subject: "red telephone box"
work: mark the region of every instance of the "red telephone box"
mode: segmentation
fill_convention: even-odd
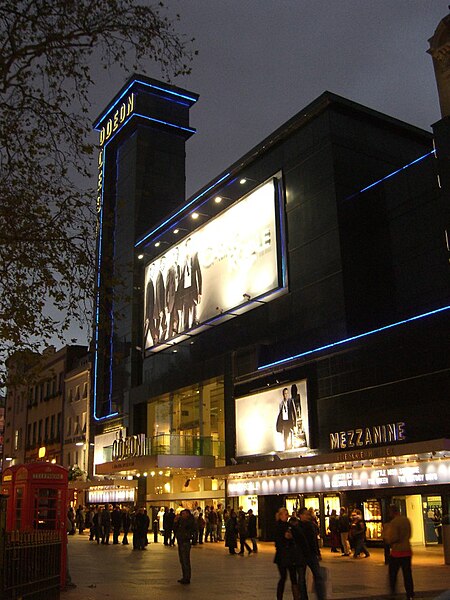
[[[2,488],[6,485],[9,492],[9,498],[7,502],[7,531],[32,532],[41,532],[46,539],[61,543],[61,586],[65,586],[67,558],[67,537],[66,524],[68,485],[68,469],[58,465],[44,462],[37,462],[28,464],[11,467],[15,471],[8,474],[9,469],[5,469]]]

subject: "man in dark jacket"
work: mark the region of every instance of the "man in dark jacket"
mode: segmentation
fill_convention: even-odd
[[[174,531],[178,545],[179,558],[182,570],[182,578],[178,580],[179,583],[184,584],[190,584],[191,576],[190,551],[191,551],[191,540],[194,532],[195,526],[194,518],[189,509],[185,509],[174,519]]]
[[[350,556],[351,550],[349,540],[349,536],[350,524],[348,515],[346,507],[341,507],[340,511],[340,515],[338,519],[338,530],[340,535],[343,551],[342,556]]]
[[[102,537],[101,544],[109,544],[109,539],[111,527],[111,513],[109,509],[109,505],[105,505],[104,509],[101,514]]]
[[[122,515],[119,506],[115,504],[113,511],[111,515],[111,522],[113,530],[113,544],[119,544],[119,536],[122,524]]]
[[[124,545],[128,545],[128,533],[130,529],[131,523],[131,518],[128,507],[124,507],[122,511],[121,518],[122,516],[122,525],[124,536],[123,534],[122,544]]]
[[[311,521],[309,512],[306,508],[302,508],[297,512],[300,520],[296,523],[292,520],[293,525],[292,530],[295,542],[299,545],[301,552],[305,559],[305,564],[298,566],[298,582],[301,597],[307,599],[308,597],[306,586],[306,565],[310,568],[313,576],[317,600],[325,600],[326,596],[324,576],[319,563],[319,549],[317,536],[315,527]]]
[[[253,552],[256,553],[258,552],[257,541],[257,518],[253,513],[252,509],[249,509],[247,515],[248,513],[247,533],[252,542],[253,548]]]
[[[169,508],[171,509],[166,510],[163,517],[164,541],[164,545],[168,546],[172,545],[172,540],[173,526],[175,517],[174,508]]]

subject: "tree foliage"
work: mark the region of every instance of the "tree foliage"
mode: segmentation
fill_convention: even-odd
[[[150,60],[159,65],[165,78],[188,73],[192,56],[191,43],[177,33],[162,4],[151,6],[143,0],[0,0],[0,198],[0,353],[4,355],[12,350],[36,347],[58,333],[63,336],[73,318],[82,318],[85,313],[86,303],[92,297],[95,227],[95,194],[86,191],[82,178],[89,178],[93,173],[89,93],[94,83],[93,66],[120,69],[127,77]]]

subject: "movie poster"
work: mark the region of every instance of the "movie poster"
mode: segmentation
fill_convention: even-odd
[[[279,287],[277,235],[275,213],[276,206],[274,181],[270,181],[201,227],[148,265],[145,272],[144,327],[144,349],[166,342],[208,321]]]
[[[309,416],[307,392],[307,379],[297,381],[254,394],[236,398],[236,418],[237,456],[249,456],[277,454],[282,458],[287,458],[300,456],[310,450],[309,433]]]

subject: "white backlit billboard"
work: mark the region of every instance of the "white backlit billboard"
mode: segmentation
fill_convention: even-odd
[[[236,428],[237,456],[249,456],[277,454],[282,458],[300,456],[309,450],[309,416],[307,392],[307,381],[304,379],[254,394],[236,398]]]
[[[276,218],[276,191],[274,181],[270,181],[224,211],[146,266],[145,275],[144,320],[144,348],[147,349],[170,340],[211,320],[249,303],[253,299],[260,297],[280,287]]]

